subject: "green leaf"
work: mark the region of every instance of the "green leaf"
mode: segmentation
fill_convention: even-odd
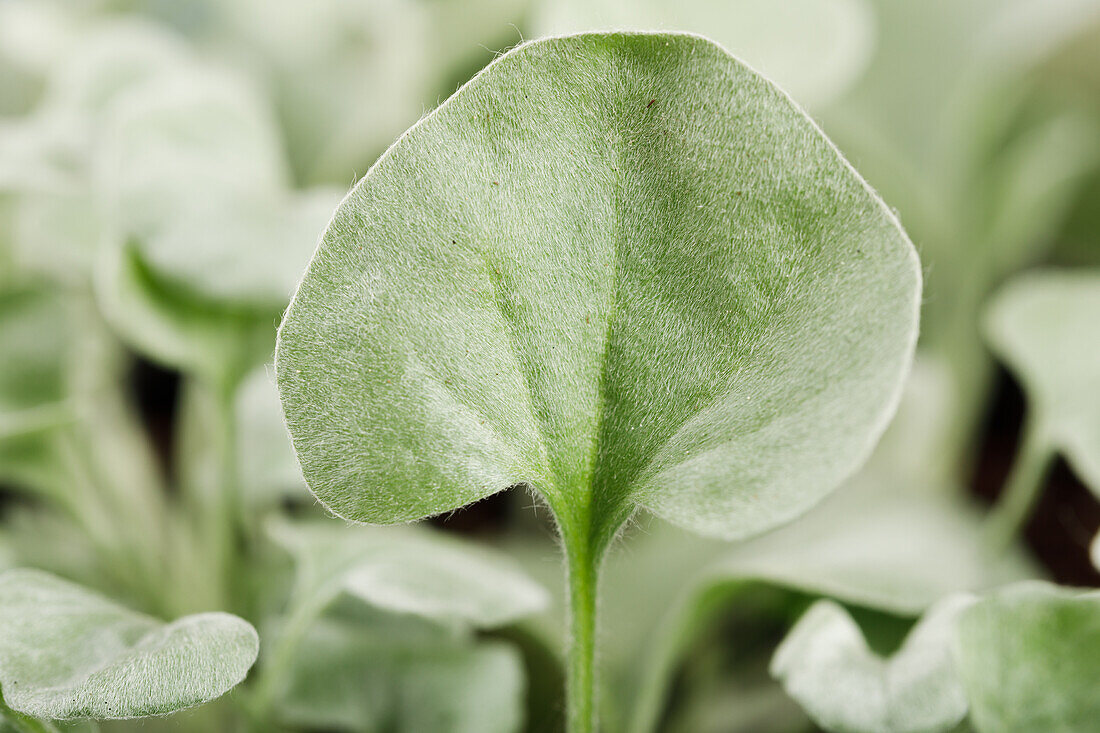
[[[523,574],[517,565],[502,555],[425,529],[342,527],[327,522],[310,525],[275,524],[270,530],[274,539],[296,557],[298,572],[296,594],[299,599],[320,610],[343,592],[371,606],[393,613],[409,614],[434,621],[483,628],[499,627],[543,609],[548,601],[546,591]]]
[[[616,587],[623,577],[637,576],[633,558],[668,557],[683,552],[691,537],[654,526],[621,561],[613,555],[608,568],[606,611],[611,617],[633,616],[617,624],[616,635],[634,633],[604,647],[608,653],[624,648],[630,653],[617,661],[626,691],[621,697],[634,701],[632,732],[645,733],[654,730],[677,670],[701,633],[741,603],[749,590],[762,583],[813,595],[820,595],[899,616],[916,617],[944,595],[988,589],[996,584],[1034,576],[1034,569],[1014,547],[993,558],[983,542],[981,515],[973,508],[925,489],[926,496],[892,494],[883,484],[845,486],[814,511],[790,525],[731,549],[705,548],[697,554],[701,570],[682,569],[678,584],[664,590],[663,598],[675,598],[671,613],[638,628],[635,596],[616,597]],[[661,594],[651,594],[650,605],[660,603]]]
[[[966,716],[967,702],[951,656],[951,643],[957,617],[974,599],[957,595],[934,606],[912,630],[899,650],[885,659],[870,649],[858,625],[843,607],[830,601],[818,601],[797,623],[775,653],[770,670],[819,725],[827,730],[848,733],[933,733],[951,730]]]
[[[97,184],[104,200],[110,240],[99,256],[97,287],[106,315],[132,345],[158,361],[223,382],[235,380],[271,354],[272,324],[285,305],[340,195],[330,188],[290,194],[285,188],[286,174],[271,115],[253,89],[235,75],[196,70],[135,90],[116,102],[97,161]]]
[[[602,549],[638,504],[692,530],[732,538],[755,534],[804,512],[866,459],[894,408],[913,348],[920,286],[918,260],[893,216],[788,97],[704,38],[673,34],[590,34],[528,43],[501,57],[396,143],[340,206],[284,319],[277,355],[278,380],[289,425],[308,485],[340,516],[369,522],[398,522],[454,509],[517,483],[529,483],[546,498],[566,533]]]
[[[618,619],[614,633],[603,646],[602,654],[622,682],[621,699],[633,701],[632,732],[645,733],[655,730],[679,670],[690,664],[690,650],[705,633],[744,605],[763,582],[801,594],[819,595],[899,617],[916,617],[944,596],[989,588],[1036,575],[1036,569],[1015,546],[991,555],[983,538],[983,514],[959,499],[944,467],[937,464],[938,415],[952,403],[947,380],[936,362],[921,356],[915,363],[895,419],[860,473],[812,511],[789,525],[734,547],[711,546],[666,527],[652,527],[631,540],[630,551],[609,557],[603,603],[606,613]],[[661,607],[662,599],[676,598],[671,614]],[[653,619],[638,609],[652,609]],[[635,562],[647,569],[639,575]]]
[[[740,59],[781,86],[801,104],[814,108],[838,96],[861,74],[870,58],[875,39],[874,18],[865,0],[789,0],[780,4],[766,0],[683,0],[672,3],[655,0],[637,0],[627,3],[604,0],[545,0],[540,3],[532,26],[539,36],[602,29],[633,30],[669,29],[702,33],[714,39]]]
[[[1001,290],[989,307],[985,324],[988,343],[1021,382],[1028,396],[1035,442],[1039,450],[1060,451],[1087,485],[1100,497],[1100,323],[1096,317],[1100,310],[1100,276],[1091,272],[1049,271],[1022,276]]]
[[[86,589],[38,571],[18,569],[0,574],[0,687],[7,705],[17,712],[43,719],[85,718],[116,719],[166,714],[218,698],[241,681],[257,657],[258,639],[252,627],[237,617],[219,612],[187,616],[169,624],[126,609]]]
[[[981,516],[975,508],[960,501],[938,496],[900,496],[874,497],[870,486],[844,490],[807,518],[733,550],[709,569],[710,583],[756,578],[896,614],[917,615],[942,596],[962,591],[987,589],[1001,582],[1026,577],[1032,569],[1020,552],[1012,551],[990,558],[981,533]]]
[[[490,725],[485,730],[512,730],[521,707],[522,677],[514,649],[475,644],[472,630],[507,625],[545,608],[548,595],[505,556],[421,528],[342,528],[329,523],[271,525],[270,534],[296,558],[297,573],[289,608],[263,665],[257,689],[260,710],[276,709],[296,720],[354,730],[478,730],[478,725]],[[317,621],[341,596],[357,610],[355,625],[333,626],[332,619]],[[444,716],[437,721],[419,715]],[[498,701],[486,706],[486,696]]]
[[[1092,729],[1100,716],[1100,698],[1096,693],[1096,680],[1100,678],[1100,592],[1083,592],[1040,582],[1014,584],[977,602],[960,617],[955,642],[956,661],[971,707],[971,719],[976,729],[984,733],[1021,733],[1039,731],[1083,731]]]
[[[272,331],[271,320],[254,311],[223,308],[173,292],[155,277],[141,260],[137,250],[120,242],[102,247],[95,267],[95,290],[97,300],[105,318],[120,337],[133,348],[160,364],[192,372],[219,387],[234,383],[271,354]]]
[[[314,627],[305,638],[288,688],[278,702],[281,715],[285,721],[307,727],[366,733],[381,733],[385,731],[436,731],[440,733],[510,733],[521,729],[524,690],[522,662],[514,649],[503,643],[460,644],[425,640],[417,634],[403,635],[400,625],[388,624],[384,630],[329,620]]]

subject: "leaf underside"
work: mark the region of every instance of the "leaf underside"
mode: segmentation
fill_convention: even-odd
[[[704,38],[675,34],[587,34],[528,43],[501,57],[392,146],[342,204],[330,225],[283,322],[277,354],[278,380],[288,422],[308,485],[329,508],[348,519],[380,523],[405,521],[457,508],[514,484],[530,484],[545,497],[563,526],[605,542],[638,504],[698,532],[729,537],[749,536],[798,515],[851,473],[866,456],[892,412],[913,347],[921,279],[914,251],[892,215],[810,121],[781,91]]]

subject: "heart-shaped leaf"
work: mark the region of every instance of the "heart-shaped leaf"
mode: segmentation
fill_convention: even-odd
[[[1082,272],[1056,271],[1026,275],[1014,281],[1000,291],[987,312],[986,333],[991,347],[1019,378],[1027,392],[1033,425],[1032,431],[1039,450],[1056,450],[1062,452],[1084,482],[1100,497],[1100,318],[1100,275]]]
[[[332,511],[351,520],[390,524],[444,512],[520,483],[534,488],[549,504],[561,531],[569,568],[573,658],[569,671],[571,731],[592,730],[596,581],[606,547],[638,506],[700,533],[738,539],[761,532],[806,511],[864,462],[896,405],[915,340],[920,288],[918,259],[893,215],[790,98],[705,38],[675,34],[594,33],[535,41],[505,53],[393,145],[346,198],[331,222],[282,323],[275,364],[286,417],[307,484]]]
[[[283,322],[276,363],[285,412],[308,484],[340,516],[370,522],[399,522],[453,509],[517,483],[529,483],[546,498],[566,533],[604,547],[637,504],[696,531],[728,537],[748,536],[788,520],[812,505],[863,462],[892,412],[913,347],[920,286],[917,259],[893,216],[799,109],[781,92],[702,37],[670,34],[591,34],[527,43],[500,58],[393,146],[340,206]]]
[[[1084,592],[1035,581],[1012,585],[979,601],[959,617],[955,647],[957,666],[971,706],[971,720],[977,730],[986,733],[1032,733],[1036,731],[1084,731],[1093,729],[1100,718],[1100,697],[1096,693],[1096,682],[1100,677],[1100,591]]]
[[[128,610],[84,588],[39,571],[16,569],[0,574],[0,690],[8,706],[19,713],[42,719],[88,718],[117,719],[166,714],[218,698],[241,681],[257,657],[258,639],[252,627],[241,619],[224,613],[208,613],[185,617],[169,624]]]
[[[899,650],[886,659],[871,651],[859,627],[844,608],[830,601],[818,601],[797,623],[775,653],[770,670],[819,725],[827,730],[848,733],[936,733],[953,729],[966,715],[967,701],[954,666],[951,645],[956,619],[974,599],[956,595],[933,606],[911,632]]]

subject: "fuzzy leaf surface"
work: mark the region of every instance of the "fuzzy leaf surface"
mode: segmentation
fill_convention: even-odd
[[[1021,733],[1037,731],[1085,731],[1093,728],[1100,717],[1100,698],[1096,693],[1096,681],[1100,676],[1100,592],[1083,592],[1036,581],[1012,585],[979,601],[960,617],[955,642],[956,663],[970,702],[972,724],[983,733]]]
[[[256,631],[240,618],[219,612],[190,615],[169,624],[127,609],[84,588],[37,570],[16,569],[0,574],[0,688],[10,709],[41,719],[93,718],[116,719],[162,715],[218,698],[243,680],[259,653]]]
[[[277,355],[277,376],[289,426],[307,483],[327,506],[345,518],[378,523],[405,521],[453,509],[515,484],[528,483],[545,496],[563,526],[603,545],[638,504],[695,531],[732,538],[752,535],[800,514],[849,475],[866,457],[893,410],[913,347],[921,282],[915,252],[890,212],[789,97],[706,39],[684,34],[612,34],[576,35],[526,44],[501,57],[391,147],[337,210],[284,320]]]

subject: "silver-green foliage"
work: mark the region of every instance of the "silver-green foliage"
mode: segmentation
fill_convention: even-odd
[[[970,702],[972,724],[983,733],[1025,733],[1037,731],[1092,731],[1100,718],[1100,697],[1096,693],[1100,670],[1100,593],[1079,591],[1040,582],[1030,582],[1013,585],[980,600],[959,617],[955,650],[958,669]]]
[[[933,733],[951,730],[967,715],[967,701],[953,663],[951,644],[958,615],[974,601],[966,596],[950,596],[928,611],[895,653],[885,659],[870,649],[858,625],[843,607],[831,601],[819,601],[803,616],[777,650],[770,669],[788,691],[824,729],[841,733]]]
[[[534,488],[549,504],[563,536],[571,587],[570,730],[593,729],[596,577],[608,544],[638,506],[698,532],[736,539],[758,533],[807,510],[865,460],[894,409],[915,341],[920,282],[917,258],[894,216],[789,97],[705,38],[683,34],[593,33],[529,42],[500,57],[390,148],[338,208],[283,320],[276,354],[277,378],[290,431],[309,487],[335,514],[381,524],[450,511],[518,483]]]
[[[697,531],[731,537],[750,535],[798,515],[844,478],[865,458],[892,411],[913,346],[920,282],[916,256],[894,218],[806,116],[780,91],[702,37],[668,34],[591,34],[528,43],[500,58],[393,146],[340,206],[284,320],[277,356],[278,378],[289,425],[309,486],[332,510],[347,518],[376,522],[405,521],[459,507],[514,484],[528,483],[545,497],[565,530],[604,544],[638,504]]]
[[[240,618],[222,613],[207,613],[184,617],[168,624],[124,608],[84,588],[39,571],[18,569],[0,574],[0,689],[7,706],[20,713],[40,719],[94,718],[117,719],[166,714],[220,697],[242,680],[257,657],[259,643],[254,629]]]

